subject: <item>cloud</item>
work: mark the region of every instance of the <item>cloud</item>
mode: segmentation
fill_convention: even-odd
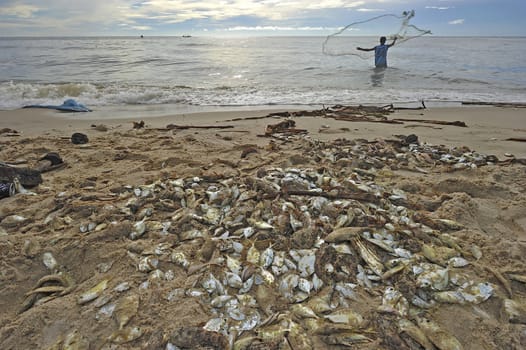
[[[363,8],[359,8],[355,11],[362,12],[383,12],[386,10],[382,9],[377,9]]]
[[[161,34],[173,34],[206,28],[212,31],[220,31],[238,27],[256,28],[278,28],[274,30],[315,30],[311,28],[335,27],[359,18],[360,14],[377,12],[381,14],[396,11],[397,6],[412,4],[418,0],[96,0],[82,1],[60,0],[0,0],[0,30],[6,35],[83,35],[116,35],[129,34],[135,30],[149,31]],[[450,8],[450,6],[428,6],[434,10]],[[14,31],[17,22],[20,26]]]
[[[426,9],[444,10],[447,10],[453,8],[455,7],[443,6],[444,7],[436,6],[425,6]]]
[[[292,17],[301,17],[301,15],[310,11],[317,11],[323,9],[350,8],[355,8],[364,5],[366,1],[324,0],[308,0],[304,1],[294,0],[226,0],[221,1],[213,0],[197,0],[193,1],[177,0],[148,0],[136,3],[123,12],[124,16],[128,19],[140,17],[167,23],[178,23],[191,20],[207,19],[214,20],[222,20],[242,16],[255,16],[271,20],[283,20]]]
[[[40,10],[39,7],[30,5],[26,5],[22,4],[23,5],[13,5],[6,7],[0,8],[0,16],[4,16],[22,18],[30,18],[34,16],[34,14]]]
[[[457,19],[455,20],[449,21],[448,24],[453,25],[459,25],[464,24],[465,19]]]

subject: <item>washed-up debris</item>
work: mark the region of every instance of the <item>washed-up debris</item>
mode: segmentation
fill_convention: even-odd
[[[89,142],[88,136],[82,133],[73,133],[71,137],[71,142],[74,144],[85,144]]]
[[[397,139],[370,142],[365,140],[323,142],[307,139],[298,141],[303,153],[316,161],[319,167],[260,167],[254,174],[234,172],[227,176],[165,178],[145,185],[125,186],[103,203],[105,214],[92,215],[80,225],[80,232],[88,239],[93,235],[105,239],[114,238],[134,242],[125,253],[141,280],[139,287],[127,282],[125,275],[114,281],[107,277],[95,278],[74,292],[78,305],[86,316],[91,314],[112,329],[107,341],[116,344],[146,342],[152,332],[140,322],[141,309],[148,307],[148,295],[162,295],[166,302],[195,300],[210,317],[206,324],[189,324],[162,331],[162,346],[168,348],[214,348],[218,349],[283,348],[304,349],[357,347],[388,348],[395,337],[400,343],[389,348],[417,348],[461,349],[463,340],[456,337],[433,314],[442,305],[474,306],[482,304],[495,297],[513,297],[509,278],[495,269],[489,270],[500,285],[495,285],[480,275],[486,270],[478,265],[483,252],[447,234],[466,228],[456,221],[435,215],[434,211],[447,197],[430,204],[400,189],[375,182],[379,171],[416,167],[434,172],[476,168],[498,163],[498,159],[465,149],[421,144],[416,135],[399,135]],[[71,289],[59,274],[42,279],[29,294],[46,298],[60,296]],[[65,200],[50,220],[80,216],[76,197]],[[504,306],[510,322],[524,323],[524,308],[520,301],[509,300]],[[296,127],[288,120],[266,129],[276,133]],[[175,273],[187,276],[184,285],[170,285]],[[71,218],[60,225],[78,225],[78,221]],[[259,149],[248,146],[244,148],[245,156]],[[26,302],[22,308],[37,307],[41,304]],[[363,305],[369,305],[373,312],[365,311]],[[117,298],[115,293],[128,293]]]
[[[4,128],[0,129],[0,135],[5,136],[20,136],[20,132],[16,130],[9,128]]]
[[[10,183],[8,182],[6,183],[0,183],[0,199],[3,198],[9,197],[15,195],[15,188],[14,183]]]
[[[141,129],[145,127],[145,123],[142,119],[140,122],[135,122],[134,120],[133,125],[133,129]]]
[[[33,288],[25,294],[26,297],[22,304],[21,308],[19,309],[19,313],[23,313],[32,307],[37,306],[61,296],[68,294],[74,289],[76,285],[73,278],[67,273],[58,270],[58,264],[54,257],[51,253],[47,252],[43,254],[42,259],[43,264],[51,271],[51,274],[45,276],[39,279]]]
[[[230,129],[235,127],[231,125],[184,125],[168,124],[166,127],[167,130],[176,130],[197,129]]]
[[[21,107],[23,108],[36,108],[55,109],[64,112],[91,112],[92,110],[80,103],[73,99],[68,99],[64,101],[62,105],[31,105]]]
[[[526,103],[512,102],[498,102],[470,101],[462,101],[461,104],[464,105],[475,105],[490,106],[503,107],[520,108],[524,108],[526,107]]]
[[[295,121],[291,119],[287,119],[278,123],[267,125],[265,132],[265,136],[271,136],[275,134],[279,134],[283,136],[292,135],[302,134],[306,134],[308,130],[302,129],[297,129]]]
[[[32,187],[36,186],[42,183],[42,177],[40,171],[34,169],[26,168],[14,167],[0,162],[0,182],[7,183],[13,183],[16,177],[23,186]]]
[[[106,125],[102,124],[96,124],[98,125],[92,124],[91,127],[95,130],[102,132],[105,132],[109,130],[109,129]]]
[[[392,104],[384,106],[344,106],[338,105],[331,107],[313,111],[303,111],[291,112],[271,113],[265,117],[285,117],[285,118],[314,116],[321,117],[330,118],[338,120],[356,122],[371,122],[375,123],[404,124],[405,121],[431,124],[446,125],[464,127],[468,127],[463,121],[448,121],[402,118],[389,119],[388,115],[401,108],[395,108]],[[426,108],[424,104],[422,108]]]
[[[21,313],[28,310],[30,308],[35,305],[40,305],[58,297],[63,296],[71,292],[75,286],[73,279],[65,273],[58,274],[54,274],[45,276],[38,280],[38,281],[33,289],[25,294],[26,298],[19,312]]]
[[[272,162],[271,156],[282,151],[274,138],[266,148],[251,144],[236,145],[234,160],[219,160],[196,174],[182,176],[175,171],[155,172],[145,184],[111,185],[111,189],[94,188],[95,178],[54,198],[55,207],[40,219],[10,218],[5,226],[7,235],[28,221],[38,230],[46,230],[46,239],[53,240],[54,252],[60,250],[59,240],[72,239],[63,254],[80,254],[92,263],[81,268],[75,283],[67,279],[66,270],[50,253],[43,256],[49,274],[27,288],[29,299],[20,304],[25,317],[51,309],[47,301],[64,302],[90,324],[81,328],[75,320],[54,342],[58,349],[75,342],[93,348],[116,348],[315,349],[459,349],[468,346],[455,327],[444,321],[444,314],[476,313],[492,318],[500,306],[505,322],[524,324],[523,275],[520,266],[512,271],[483,265],[489,249],[463,241],[458,233],[468,234],[467,227],[437,209],[452,199],[450,194],[429,198],[409,184],[402,189],[385,178],[399,170],[416,169],[430,173],[470,170],[501,163],[497,158],[467,149],[425,144],[415,135],[398,135],[389,140],[336,140],[328,143],[291,133],[283,136],[295,142],[291,148],[309,162],[284,163]],[[112,256],[97,256],[97,245],[112,245]],[[288,123],[269,127],[278,134],[296,126]],[[217,163],[236,170],[222,172]],[[191,315],[173,312],[182,309],[189,310]]]
[[[23,187],[34,187],[42,183],[43,181],[41,174],[42,173],[60,168],[66,165],[57,152],[51,152],[40,158],[34,168],[24,168],[12,166],[6,163],[0,163],[0,183],[2,186],[0,198],[3,198],[16,193],[29,194],[34,194],[28,191]]]
[[[395,118],[394,121],[404,121],[415,122],[431,124],[446,125],[463,127],[467,127],[466,123],[461,121],[451,121],[431,120],[422,119],[404,118]]]
[[[66,164],[57,152],[50,152],[45,155],[39,159],[38,163],[35,167],[35,171],[36,170],[42,173],[58,169],[63,167],[67,165]]]

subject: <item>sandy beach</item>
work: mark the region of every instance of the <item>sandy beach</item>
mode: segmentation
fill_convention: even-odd
[[[338,120],[328,116],[296,115],[290,118],[278,116],[291,109],[173,113],[165,108],[128,106],[125,110],[109,107],[90,113],[66,114],[39,108],[0,112],[0,161],[16,167],[35,169],[44,155],[56,151],[65,164],[43,174],[41,183],[0,202],[0,349],[167,349],[174,345],[182,349],[344,349],[520,349],[526,347],[526,143],[509,139],[526,139],[526,108],[477,106],[398,110],[387,115],[388,119],[412,119],[399,124]],[[287,120],[294,120],[294,129],[265,135],[268,127]],[[70,142],[73,133],[84,133],[90,141],[81,145]],[[422,331],[429,344],[403,326],[401,319]],[[280,270],[286,260],[294,262],[298,272]],[[336,310],[344,310],[346,322],[332,321]],[[465,127],[420,121],[465,122]],[[299,268],[314,255],[311,272]],[[410,134],[418,136],[414,147],[407,141]],[[234,316],[228,305],[243,312]],[[261,257],[272,250],[268,263]],[[292,274],[297,280],[286,284]],[[450,341],[446,346],[437,337]],[[143,120],[144,127],[133,126]]]
[[[445,121],[462,121],[467,124],[467,128],[408,122],[399,125],[395,124],[338,121],[327,118],[308,117],[298,118],[298,128],[307,129],[311,137],[327,140],[343,137],[351,139],[356,138],[374,139],[379,138],[386,138],[397,135],[417,134],[423,142],[459,147],[466,146],[479,152],[503,157],[506,152],[518,158],[526,158],[526,147],[521,142],[505,141],[509,138],[526,136],[526,110],[522,108],[476,107],[444,107],[421,110],[399,110],[391,118],[423,119]],[[273,112],[292,111],[296,109],[264,110],[229,110],[218,112],[194,112],[189,109],[187,113],[181,112],[174,114],[166,107],[154,107],[150,106],[138,107],[108,107],[89,113],[61,113],[53,110],[37,109],[23,109],[11,111],[0,111],[1,126],[19,131],[22,137],[26,136],[31,137],[39,135],[70,136],[76,131],[97,137],[105,134],[93,129],[92,125],[104,124],[112,131],[128,131],[134,121],[144,120],[147,126],[153,128],[162,128],[169,124],[188,125],[232,125],[236,132],[243,131],[247,141],[264,144],[267,140],[255,138],[259,134],[263,134],[266,125],[270,123],[269,119],[249,119],[255,117],[263,117]],[[329,130],[319,133],[323,126],[329,126]],[[199,133],[207,133],[201,129]],[[233,121],[231,119],[246,119]]]

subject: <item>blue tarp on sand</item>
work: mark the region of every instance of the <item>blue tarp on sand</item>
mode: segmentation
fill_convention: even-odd
[[[55,109],[60,111],[69,112],[91,112],[92,110],[72,99],[69,99],[64,101],[65,102],[61,105],[30,105],[22,107],[24,108],[40,108]]]

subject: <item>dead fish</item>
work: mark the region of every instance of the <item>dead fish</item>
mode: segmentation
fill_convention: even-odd
[[[518,301],[511,299],[505,299],[503,307],[505,313],[510,323],[526,324],[526,306],[523,301],[522,303]]]
[[[406,319],[400,319],[398,322],[398,328],[400,333],[404,333],[408,335],[412,339],[422,346],[426,350],[435,350],[435,348],[431,342],[420,328],[412,322]]]
[[[137,313],[139,305],[139,296],[134,294],[123,297],[124,298],[120,299],[115,308],[113,314],[113,316],[120,330],[122,330],[128,323]]]
[[[361,227],[342,227],[334,230],[330,233],[324,238],[325,242],[330,243],[339,243],[349,241],[353,238],[359,236],[367,228]]]
[[[435,322],[426,318],[418,317],[417,320],[418,326],[437,348],[441,350],[463,350],[463,346],[458,340],[458,339],[443,329]]]
[[[89,290],[81,295],[78,299],[77,302],[81,305],[98,298],[107,287],[109,280],[105,279]]]
[[[121,329],[112,333],[108,338],[108,340],[114,343],[119,344],[124,344],[135,340],[142,336],[143,332],[141,328],[137,327],[130,327],[132,328],[127,328]]]
[[[359,329],[363,325],[364,321],[363,316],[349,308],[343,308],[335,311],[327,315],[322,316],[334,323],[340,323],[349,325]]]
[[[359,237],[355,237],[352,241],[357,249],[361,257],[367,264],[375,274],[381,277],[383,274],[384,266],[381,262],[378,256],[368,248],[367,248],[363,242]]]
[[[324,342],[331,345],[341,345],[350,347],[354,347],[357,344],[372,342],[372,339],[362,334],[358,333],[350,332],[345,332],[347,333],[342,333],[331,335],[321,337]]]
[[[308,306],[300,304],[295,304],[290,307],[290,309],[294,315],[299,317],[302,318],[318,318],[318,317],[314,311]]]

